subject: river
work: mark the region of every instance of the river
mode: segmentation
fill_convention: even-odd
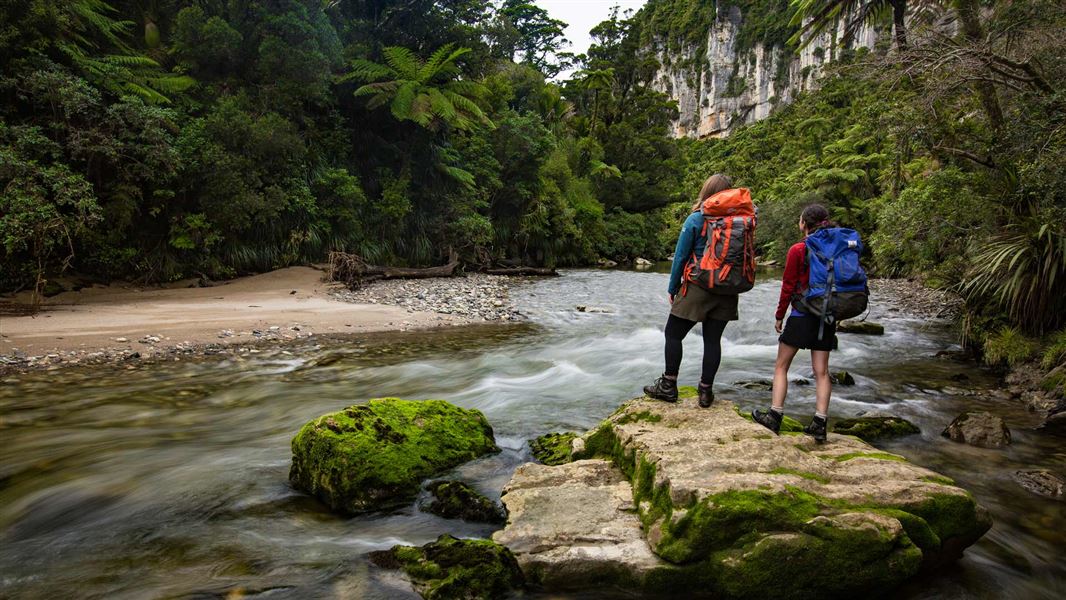
[[[531,459],[526,440],[546,432],[589,429],[662,370],[662,328],[668,308],[664,273],[575,269],[555,278],[516,285],[511,295],[531,322],[523,325],[475,327],[436,332],[410,332],[278,347],[244,360],[215,358],[135,367],[87,367],[19,375],[3,381],[0,396],[0,598],[206,598],[244,595],[265,598],[407,598],[393,575],[368,566],[364,553],[398,544],[423,544],[443,533],[488,537],[493,527],[446,520],[418,511],[415,504],[390,513],[340,519],[287,485],[290,439],[306,420],[373,397],[440,398],[483,411],[493,425],[502,453],[467,464],[453,473],[495,499],[516,466]],[[1042,466],[1066,472],[1066,446],[1031,430],[1039,421],[1018,403],[971,396],[965,391],[993,389],[997,379],[974,366],[933,357],[954,343],[949,327],[906,317],[875,298],[872,314],[888,330],[884,337],[843,336],[831,366],[851,371],[858,385],[834,390],[831,417],[853,416],[867,410],[889,411],[917,423],[923,434],[881,445],[955,479],[991,511],[996,525],[957,565],[919,579],[893,594],[900,598],[1066,598],[1066,503],[1037,497],[1013,483],[1014,470]],[[732,382],[770,377],[776,348],[772,314],[778,285],[769,277],[741,299],[741,319],[727,327],[716,394],[748,409],[766,404],[768,393],[739,389]],[[986,407],[1006,418],[1015,442],[1006,450],[979,449],[947,441],[938,434],[959,411]],[[686,342],[681,384],[694,385],[699,376],[699,327]],[[794,386],[786,411],[805,420],[813,410],[813,388]],[[809,375],[807,353],[799,354],[792,376]],[[577,312],[575,305],[595,306],[609,312]]]

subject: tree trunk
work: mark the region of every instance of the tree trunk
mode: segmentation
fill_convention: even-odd
[[[908,46],[905,21],[907,6],[907,0],[890,0],[893,10],[893,18],[895,41],[898,51],[906,50]]]
[[[982,43],[984,36],[984,29],[980,21],[978,0],[955,0],[956,11],[962,28],[962,34],[968,42],[975,45]],[[976,92],[977,92],[983,108],[994,130],[998,131],[1002,129],[1004,118],[995,87],[991,82],[984,81],[973,84]]]

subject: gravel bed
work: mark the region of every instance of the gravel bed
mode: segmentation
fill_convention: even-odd
[[[407,280],[398,279],[372,282],[357,290],[341,290],[333,292],[334,296],[343,301],[366,304],[381,304],[402,307],[411,312],[430,312],[460,316],[487,321],[520,321],[525,319],[509,299],[509,285],[517,279],[512,277],[469,274],[463,277]]]
[[[902,313],[925,319],[953,319],[960,315],[962,307],[962,299],[954,292],[929,288],[915,280],[903,279],[871,279],[869,283],[871,294],[877,298],[878,305],[889,306],[889,311]]]

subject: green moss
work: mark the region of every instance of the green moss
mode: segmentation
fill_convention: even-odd
[[[955,485],[955,481],[950,478],[942,476],[926,476],[921,478],[922,481],[944,485]]]
[[[881,460],[887,460],[901,462],[907,462],[906,459],[900,456],[882,452],[852,452],[830,457],[823,457],[825,458],[834,460],[838,462],[842,462],[858,458],[871,458]]]
[[[817,474],[784,468],[776,468],[769,472],[771,474],[784,474],[795,475],[807,479],[821,483],[826,484],[830,482],[829,478]]]
[[[679,398],[683,398],[696,397],[698,394],[698,389],[694,386],[679,386],[678,390]]]
[[[371,559],[382,567],[401,568],[411,579],[417,591],[426,599],[437,600],[503,597],[514,590],[524,586],[524,577],[512,553],[506,548],[488,540],[458,539],[446,534],[441,536],[434,542],[421,547],[397,546],[386,552],[373,553]]]
[[[474,522],[494,523],[498,524],[506,522],[506,517],[501,509],[493,502],[464,483],[456,481],[438,481],[430,484],[427,488],[434,496],[434,500],[425,508],[429,512],[448,519],[461,519]]]
[[[830,429],[835,433],[854,436],[867,441],[876,439],[915,434],[920,433],[920,429],[905,419],[894,417],[862,417],[836,420]]]
[[[552,466],[564,464],[572,461],[571,452],[571,443],[578,436],[574,432],[566,433],[553,433],[542,435],[529,442],[534,457],[543,464]]]
[[[292,441],[293,461],[289,476],[293,486],[319,498],[333,509],[347,513],[360,513],[405,501],[416,494],[422,479],[496,450],[491,425],[479,411],[462,409],[440,400],[414,401],[386,398],[378,399],[317,418],[304,425]]]
[[[782,419],[780,430],[780,433],[802,433],[805,427],[798,421],[786,415]],[[742,411],[738,406],[734,405],[735,412],[743,418],[750,422],[754,422],[752,415],[748,412]]]
[[[931,494],[922,501],[901,507],[902,510],[920,517],[926,521],[931,529],[941,541],[955,538],[967,543],[971,543],[981,537],[991,526],[991,522],[987,515],[979,511],[976,503],[970,493],[952,494],[943,493],[939,494]]]
[[[642,422],[657,423],[662,420],[662,416],[656,413],[645,410],[645,411],[628,413],[616,421],[617,426],[636,422]]]

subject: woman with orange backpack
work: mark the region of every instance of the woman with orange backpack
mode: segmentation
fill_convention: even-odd
[[[677,378],[682,358],[683,340],[698,322],[703,322],[704,351],[701,378],[698,387],[698,405],[707,409],[714,400],[713,383],[721,361],[721,338],[728,321],[738,320],[738,294],[751,288],[754,284],[755,268],[754,244],[755,210],[748,189],[732,188],[731,180],[723,174],[714,174],[704,183],[692,213],[684,222],[675,250],[668,290],[671,308],[665,330],[665,371],[652,385],[644,387],[645,394],[651,398],[674,403],[678,398]]]

